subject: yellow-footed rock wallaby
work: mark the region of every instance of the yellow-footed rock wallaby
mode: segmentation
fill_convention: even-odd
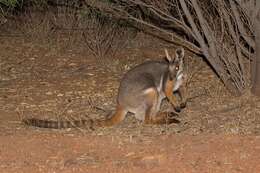
[[[102,120],[88,120],[66,121],[58,121],[42,120],[33,118],[27,119],[23,119],[23,122],[28,125],[44,128],[66,128],[87,126],[94,127],[102,127],[115,125],[121,122],[125,117],[128,112],[133,113],[136,119],[140,120],[148,124],[156,124],[171,123],[171,120],[168,116],[168,112],[159,112],[162,100],[167,98],[177,112],[186,106],[186,86],[184,85],[186,78],[184,67],[184,48],[180,48],[175,51],[174,56],[170,56],[167,50],[165,48],[166,57],[166,61],[151,61],[145,62],[133,68],[126,73],[120,82],[120,86],[118,92],[116,111],[108,119]],[[177,100],[173,93],[174,92],[178,92],[181,99],[181,103],[177,105]]]

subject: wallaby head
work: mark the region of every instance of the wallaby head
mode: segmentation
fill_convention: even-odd
[[[181,80],[183,73],[183,63],[184,53],[184,49],[182,48],[180,48],[175,51],[175,55],[174,56],[170,56],[167,50],[168,49],[165,49],[166,59],[167,60],[169,64],[168,66],[169,78],[170,80],[174,80],[174,79],[178,81],[179,80]]]

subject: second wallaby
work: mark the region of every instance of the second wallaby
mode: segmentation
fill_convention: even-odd
[[[166,57],[166,61],[151,61],[145,62],[133,68],[127,72],[121,80],[119,90],[118,89],[117,105],[115,113],[105,120],[92,120],[68,121],[52,121],[36,119],[24,119],[23,122],[28,125],[45,128],[65,128],[85,126],[102,127],[115,125],[121,122],[125,117],[128,112],[133,113],[136,119],[140,120],[147,124],[156,124],[171,123],[171,119],[168,118],[168,112],[159,112],[161,104],[163,99],[167,98],[174,108],[177,113],[186,106],[186,88],[185,84],[186,76],[184,68],[184,48],[180,48],[175,51],[174,56],[170,56],[167,50],[165,48]],[[173,94],[173,92],[178,92],[180,96],[181,100],[180,104],[177,103],[177,99]]]

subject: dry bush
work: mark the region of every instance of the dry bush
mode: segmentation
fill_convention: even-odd
[[[250,21],[249,17],[245,15],[244,11],[239,3],[233,0],[205,0],[201,1],[197,0],[153,0],[149,1],[145,0],[119,0],[117,1],[104,1],[100,4],[91,4],[105,13],[113,16],[116,18],[127,20],[133,23],[141,29],[157,37],[162,38],[167,41],[176,45],[180,45],[193,52],[204,56],[229,91],[236,95],[240,95],[249,87],[250,83],[247,67],[249,63],[249,59],[252,57],[255,46],[252,31],[249,26]]]
[[[74,6],[68,2],[68,4],[55,4],[52,6],[45,6],[40,8],[36,6],[31,6],[25,9],[17,15],[13,17],[12,26],[7,27],[16,28],[16,33],[25,37],[31,40],[48,43],[52,46],[54,45],[60,49],[64,49],[71,46],[78,47],[86,47],[94,56],[100,60],[116,56],[116,53],[120,52],[120,50],[124,49],[128,42],[130,40],[137,34],[136,30],[128,27],[126,22],[119,21],[99,14],[98,12],[86,6]]]
[[[32,38],[36,40],[42,41],[47,39],[55,35],[55,29],[53,28],[53,24],[51,20],[50,19],[52,15],[51,13],[43,13],[36,11],[27,10],[25,12],[15,19],[16,20],[17,30],[24,36],[28,38]]]
[[[66,46],[64,47],[73,46],[79,44],[82,39],[81,37],[82,29],[79,28],[80,18],[78,10],[74,9],[68,9],[68,7],[59,7],[55,8],[50,8],[47,10],[42,11],[34,10],[31,8],[22,13],[18,18],[18,24],[20,32],[25,36],[32,39],[45,42],[57,44],[59,46]]]
[[[100,60],[104,60],[108,58],[116,56],[116,53],[120,52],[120,50],[124,49],[129,40],[131,40],[136,34],[136,30],[133,29],[126,26],[127,24],[108,17],[102,16],[94,12],[86,16],[85,23],[86,21],[85,26],[87,26],[83,33],[84,39],[86,45],[94,56]]]

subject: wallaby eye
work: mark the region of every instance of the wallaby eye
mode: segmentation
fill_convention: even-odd
[[[179,66],[176,66],[175,69],[177,72],[179,70]]]

